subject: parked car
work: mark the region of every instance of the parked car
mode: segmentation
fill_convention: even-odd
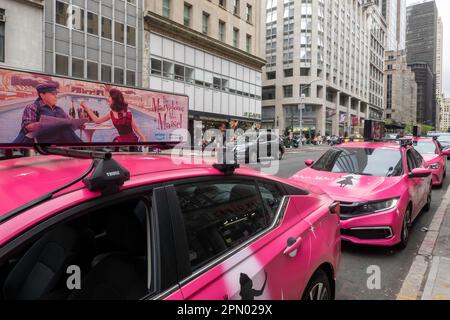
[[[436,138],[412,138],[414,143],[414,148],[421,154],[425,161],[425,165],[428,169],[432,170],[432,176],[433,186],[442,187],[443,184],[446,177],[447,165],[447,158],[450,154],[450,150],[445,150]]]
[[[333,299],[340,257],[339,205],[319,189],[302,182],[271,177],[245,167],[216,166],[205,160],[195,164],[177,163],[170,156],[113,154],[113,158],[122,169],[111,169],[110,162],[97,163],[96,170],[110,168],[103,174],[81,180],[92,161],[55,156],[45,156],[1,161],[0,244],[0,298],[4,300],[65,299],[73,300],[124,299],[206,299],[210,300],[303,299]],[[129,172],[128,178],[118,182],[119,177],[126,177],[125,170]]]
[[[295,181],[304,181],[308,183],[319,185],[335,200],[341,202],[341,231],[343,240],[365,245],[392,246],[406,247],[409,239],[409,229],[422,210],[428,211],[431,203],[432,189],[431,171],[422,157],[412,146],[412,141],[384,142],[352,143],[340,145],[329,150],[317,161],[310,160],[304,161],[308,167],[289,179]]]

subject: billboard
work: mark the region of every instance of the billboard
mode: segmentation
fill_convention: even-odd
[[[58,146],[136,145],[167,142],[180,143],[184,137],[173,133],[178,129],[187,129],[189,101],[187,96],[134,88],[116,86],[108,84],[22,71],[0,68],[0,147],[30,147],[36,144],[50,144]]]
[[[381,121],[369,120],[365,120],[364,137],[366,140],[373,141],[380,141],[384,139],[385,135],[385,123]]]

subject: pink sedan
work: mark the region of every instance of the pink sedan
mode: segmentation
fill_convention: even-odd
[[[429,211],[431,200],[432,190],[431,173],[422,157],[412,146],[412,142],[403,141],[401,144],[397,142],[387,143],[352,143],[340,145],[329,150],[316,162],[309,160],[304,162],[309,166],[290,179],[296,181],[302,181],[319,186],[335,200],[341,202],[341,227],[342,239],[358,244],[369,245],[406,247],[409,239],[409,228],[422,210]]]
[[[246,300],[269,299],[333,299],[340,254],[339,205],[320,190],[300,182],[290,181],[264,175],[247,168],[238,168],[233,172],[225,172],[209,163],[193,164],[174,164],[170,157],[149,155],[114,155],[114,159],[130,172],[129,179],[115,193],[113,189],[89,191],[99,181],[93,181],[87,188],[79,179],[89,166],[90,161],[53,156],[46,156],[0,161],[0,189],[2,196],[0,206],[0,298],[6,300],[57,299],[207,299],[215,300],[242,299]],[[113,179],[121,173],[112,170],[104,179]]]
[[[447,163],[447,158],[450,154],[450,150],[444,150],[437,139],[431,138],[413,138],[414,148],[421,154],[425,161],[425,166],[432,171],[432,176],[433,186],[442,187],[443,184],[446,177]]]

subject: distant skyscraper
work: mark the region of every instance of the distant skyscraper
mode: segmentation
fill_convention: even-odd
[[[408,63],[416,73],[416,79],[418,87],[417,108],[417,122],[439,127],[440,112],[438,100],[436,94],[436,79],[440,77],[441,72],[438,68],[437,55],[438,43],[438,20],[439,16],[435,1],[431,1],[412,5],[407,8],[407,26],[406,41],[407,59]],[[430,80],[432,85],[431,92],[431,96],[429,93]],[[428,65],[430,72],[428,72],[424,64]]]
[[[436,95],[439,100],[442,95],[443,85],[442,81],[443,69],[443,60],[442,62],[443,54],[443,40],[444,42],[443,33],[443,25],[442,20],[439,16],[438,21],[437,35],[436,62]]]
[[[382,14],[386,21],[387,25],[387,36],[386,51],[394,51],[401,50],[405,49],[406,25],[406,0],[382,0]]]

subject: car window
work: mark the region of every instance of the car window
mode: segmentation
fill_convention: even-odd
[[[278,185],[274,183],[258,181],[258,187],[262,198],[264,202],[269,210],[270,217],[269,219],[271,223],[278,209],[284,195],[282,193]]]
[[[413,149],[411,150],[416,164],[416,168],[420,168],[423,165],[424,161],[423,157],[421,155],[417,150]]]
[[[414,149],[418,151],[419,153],[424,154],[438,154],[439,152],[436,145],[434,141],[416,141],[418,142],[414,142]]]
[[[254,182],[238,181],[202,182],[177,186],[176,190],[181,210],[184,218],[189,248],[189,255],[192,269],[195,270],[241,244],[265,229],[270,224]]]
[[[415,169],[417,168],[416,160],[415,159],[412,152],[412,149],[411,149],[407,151],[407,158],[408,172],[410,172]]]
[[[377,148],[334,148],[325,153],[313,166],[312,168],[319,171],[338,173],[344,173],[382,177],[386,177],[399,176],[403,174],[402,158],[400,150],[396,150]]]
[[[1,298],[5,300],[109,300],[141,299],[150,293],[149,282],[148,246],[149,234],[148,216],[150,208],[146,200],[138,198],[93,211],[64,222],[52,226],[31,240],[33,241],[18,248],[0,263],[0,274]]]

